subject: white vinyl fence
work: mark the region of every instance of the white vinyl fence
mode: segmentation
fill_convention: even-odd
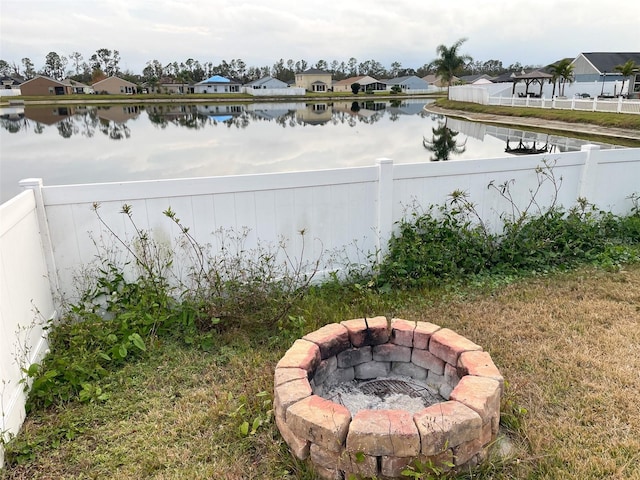
[[[241,89],[242,93],[248,94],[254,96],[267,96],[271,97],[288,96],[304,96],[306,92],[304,88],[296,87],[264,89],[254,89],[250,87],[242,87]]]
[[[332,254],[354,261],[383,252],[396,223],[412,211],[413,206],[442,205],[454,190],[465,191],[486,223],[497,228],[502,212],[510,212],[512,206],[493,189],[487,188],[489,182],[502,183],[512,180],[511,193],[519,206],[526,205],[539,180],[536,168],[548,162],[561,185],[556,202],[568,208],[574,205],[577,197],[584,197],[601,208],[620,214],[628,213],[633,205],[629,195],[640,192],[640,149],[601,150],[590,144],[578,152],[475,160],[397,164],[385,158],[371,166],[318,171],[187,179],[63,186],[43,186],[37,179],[20,182],[28,191],[1,206],[1,231],[2,293],[1,318],[3,333],[0,361],[3,385],[9,384],[2,393],[3,407],[3,429],[15,433],[22,419],[24,399],[19,388],[20,375],[12,345],[16,342],[28,344],[32,356],[22,361],[28,363],[45,347],[38,326],[26,340],[15,332],[31,324],[34,306],[41,312],[38,318],[54,318],[55,310],[50,290],[61,296],[73,296],[81,268],[94,261],[99,243],[118,246],[98,220],[94,207],[113,231],[124,240],[135,238],[134,228],[121,212],[124,204],[130,205],[138,228],[151,231],[154,239],[178,251],[179,228],[162,213],[170,207],[200,244],[210,244],[214,254],[219,245],[213,232],[219,229],[249,230],[245,248],[250,249],[260,242],[287,241],[289,256],[312,262],[321,258],[320,273],[336,272],[345,265],[331,262]],[[543,206],[552,200],[553,185],[546,183],[535,199]],[[177,260],[175,265],[177,276],[188,267]]]
[[[603,99],[596,96],[592,98],[570,97],[546,97],[537,98],[508,95],[495,95],[485,87],[475,86],[457,86],[450,88],[449,99],[457,101],[477,103],[485,105],[508,106],[576,110],[621,113],[640,114],[640,100],[625,99],[621,97],[610,99]]]
[[[36,190],[27,190],[0,206],[0,414],[0,433],[4,440],[17,433],[25,417],[25,395],[22,369],[40,360],[47,347],[42,327],[56,316],[52,292],[55,282],[50,283],[49,270],[42,229],[44,209],[37,209]],[[0,444],[0,467],[3,462],[3,450]]]

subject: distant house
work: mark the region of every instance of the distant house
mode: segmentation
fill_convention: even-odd
[[[386,84],[370,76],[355,76],[334,83],[333,88],[334,92],[346,92],[351,93],[353,84],[357,83],[361,86],[360,91],[381,91],[386,90]]]
[[[25,81],[16,77],[8,76],[0,76],[0,89],[19,89],[19,86]]]
[[[478,74],[462,76],[458,79],[466,84],[479,85],[485,84],[492,83],[493,78],[489,75],[482,73],[484,74]]]
[[[148,82],[146,82],[142,85],[144,94],[145,89],[147,94],[148,93],[183,94],[195,93],[194,85],[189,83],[183,82],[171,77],[164,77],[152,85]]]
[[[640,52],[588,52],[586,53],[581,53],[572,61],[574,78],[576,83],[586,83],[601,82],[604,88],[610,89],[609,85],[606,88],[604,83],[619,82],[622,89],[621,83],[624,77],[614,68],[624,64],[630,60],[634,61],[636,65],[640,65]],[[612,93],[631,93],[640,95],[640,71],[632,75],[625,83],[625,92],[609,92]]]
[[[240,83],[218,75],[215,75],[194,85],[194,89],[195,93],[240,93]]]
[[[46,76],[39,75],[22,83],[20,87],[22,95],[27,96],[37,96],[60,95],[68,95],[72,93],[72,87],[64,83]]]
[[[314,92],[328,92],[332,87],[332,74],[326,71],[312,68],[295,75],[295,87],[303,88],[307,91]]]
[[[92,88],[96,93],[117,94],[133,94],[137,92],[137,86],[133,83],[116,76],[112,76],[92,84]]]
[[[88,94],[93,92],[93,90],[90,86],[74,80],[69,78],[62,80],[62,83],[70,87],[73,94]]]
[[[255,90],[260,89],[274,89],[289,88],[289,85],[285,82],[270,76],[267,76],[248,83],[243,86]]]
[[[430,74],[421,78],[428,83],[428,84],[439,88],[443,88],[448,86],[448,83],[439,76],[434,74]],[[457,77],[453,75],[451,82],[452,85],[456,84],[461,80]]]
[[[0,96],[4,97],[21,95],[20,85],[25,81],[21,78],[9,76],[0,76]]]
[[[387,90],[391,90],[394,86],[398,86],[403,92],[412,93],[420,93],[427,92],[429,88],[428,83],[424,80],[414,75],[408,76],[399,77],[392,79],[388,79],[383,82],[387,85]]]

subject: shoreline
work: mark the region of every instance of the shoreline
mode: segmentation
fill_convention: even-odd
[[[545,130],[552,130],[569,134],[574,134],[578,133],[591,136],[598,136],[612,138],[618,138],[636,141],[640,141],[640,131],[628,129],[601,126],[593,124],[564,122],[556,120],[550,120],[532,117],[509,116],[494,114],[478,113],[440,107],[435,105],[427,105],[424,110],[432,113],[454,117],[473,122],[488,123],[499,125],[519,126],[528,127]]]
[[[19,97],[2,97],[8,100],[0,100],[0,107],[44,105],[67,105],[142,104],[165,103],[251,103],[274,102],[290,102],[345,101],[374,100],[438,99],[442,95],[424,94],[417,95],[395,94],[363,94],[357,95],[334,96],[330,95],[308,96],[301,95],[281,96],[249,96],[227,97],[219,96],[206,97],[198,96],[192,97],[184,95],[161,98],[156,97],[150,98],[132,96],[124,99],[118,95],[117,98],[108,98],[110,95],[85,95],[89,98],[62,98],[58,97],[37,99],[23,99]]]

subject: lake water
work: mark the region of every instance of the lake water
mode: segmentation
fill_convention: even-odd
[[[41,177],[46,185],[162,179],[293,171],[374,165],[377,158],[390,158],[396,163],[430,162],[440,156],[451,160],[505,157],[506,139],[513,146],[523,139],[530,146],[535,139],[537,146],[547,145],[554,151],[578,150],[585,141],[551,135],[490,126],[429,114],[423,108],[429,100],[411,100],[391,102],[265,103],[230,105],[215,104],[125,105],[113,106],[25,107],[0,109],[0,203],[21,192],[18,183],[23,178]]]

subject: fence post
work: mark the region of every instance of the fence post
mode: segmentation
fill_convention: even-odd
[[[618,98],[617,113],[621,113],[622,111],[623,98],[621,94]]]
[[[578,198],[584,198],[588,200],[592,203],[597,203],[596,199],[591,198],[596,191],[595,186],[597,174],[597,160],[593,152],[597,153],[600,149],[600,146],[592,144],[586,144],[581,147],[581,151],[585,153],[585,157],[583,169],[578,188]]]
[[[593,100],[592,111],[597,111],[598,103],[598,96],[596,95]]]
[[[20,181],[19,184],[24,190],[29,189],[33,190],[36,204],[36,211],[44,255],[48,273],[48,277],[51,293],[53,299],[57,298],[59,291],[59,285],[58,274],[51,240],[49,227],[42,193],[43,181],[41,178],[28,178]]]
[[[381,260],[385,251],[393,230],[393,159],[381,158],[377,160],[378,168],[378,187],[377,210],[377,244],[376,242],[378,261]]]

